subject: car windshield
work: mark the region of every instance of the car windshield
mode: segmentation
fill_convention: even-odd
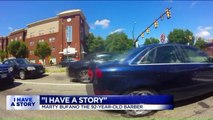
[[[29,61],[25,59],[16,59],[15,61],[19,64],[30,64],[30,61]]]

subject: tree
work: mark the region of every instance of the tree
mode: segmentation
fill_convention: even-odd
[[[186,44],[190,43],[188,44],[193,45],[194,41],[194,37],[192,32],[187,29],[188,30],[178,29],[174,29],[173,31],[169,33],[168,38],[168,42],[171,43],[175,43]]]
[[[201,49],[205,48],[205,44],[206,44],[205,40],[203,38],[199,37],[196,42],[195,45],[196,47]]]
[[[1,62],[4,61],[5,57],[6,59],[7,53],[5,51],[1,50],[0,51],[0,58]]]
[[[87,52],[91,53],[96,52],[100,52],[105,50],[104,43],[104,42],[103,38],[99,37],[95,37],[91,32],[88,36],[86,43],[86,46]]]
[[[10,54],[17,58],[26,58],[28,55],[29,51],[25,43],[24,42],[16,41],[12,41],[14,42],[10,42],[8,46],[8,50],[9,54]]]
[[[145,45],[154,44],[158,44],[160,41],[156,38],[150,37],[152,38],[146,38],[144,44]]]
[[[128,50],[133,47],[133,42],[130,38],[129,40],[126,34],[122,32],[123,33],[117,33],[111,34],[106,37],[105,46],[106,51],[109,52],[114,52],[121,53],[127,50]]]
[[[44,60],[46,57],[51,55],[51,49],[47,42],[40,42],[38,43],[37,44],[35,51],[34,49],[34,54],[40,58],[40,60],[41,58],[44,64]]]

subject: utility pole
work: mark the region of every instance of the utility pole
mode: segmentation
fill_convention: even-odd
[[[133,27],[132,34],[133,42],[133,46],[135,46],[134,43],[135,40],[134,35],[135,26],[136,22],[134,22]]]

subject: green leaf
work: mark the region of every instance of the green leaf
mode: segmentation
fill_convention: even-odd
[[[17,41],[14,41],[10,42],[8,46],[8,50],[9,54],[10,54],[17,58],[26,58],[28,56],[29,52],[29,51],[25,43],[23,42]]]
[[[38,56],[39,58],[43,60],[47,57],[51,55],[51,49],[47,42],[41,42],[37,43],[36,49],[34,51],[34,55]]]

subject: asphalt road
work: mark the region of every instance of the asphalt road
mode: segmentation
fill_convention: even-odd
[[[37,79],[22,80],[16,79],[14,86],[10,87],[1,87],[0,92],[0,118],[85,118],[83,119],[90,118],[122,118],[129,117],[121,112],[109,111],[80,111],[82,110],[76,111],[40,111],[36,110],[32,111],[12,111],[6,110],[6,96],[9,95],[46,95],[50,94],[54,95],[58,94],[59,95],[84,95],[93,94],[92,89],[92,84],[85,84],[70,82],[70,79],[66,75],[66,73],[53,73],[51,74],[47,74]],[[201,96],[188,100],[175,103],[176,108],[173,110],[159,111],[151,115],[144,117],[147,118],[153,119],[158,118],[203,118],[207,119],[212,118],[213,120],[213,94],[210,93],[205,95]]]

